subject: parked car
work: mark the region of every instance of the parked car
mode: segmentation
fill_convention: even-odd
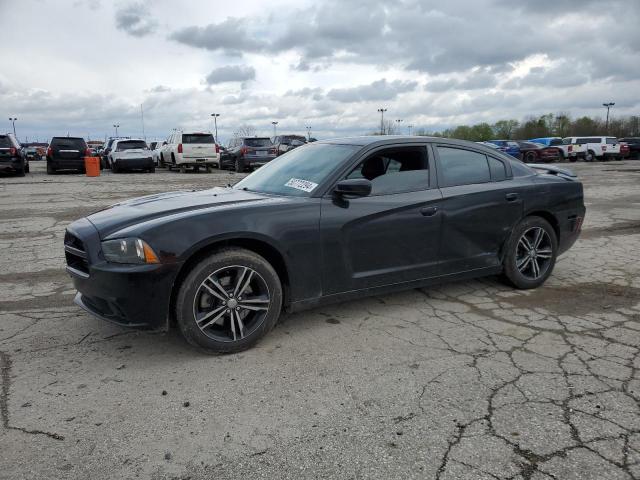
[[[516,141],[508,140],[488,140],[488,142],[492,143],[497,146],[499,150],[503,152],[516,158],[520,158],[520,149],[518,144]]]
[[[618,139],[619,142],[623,142],[627,144],[629,148],[630,152],[630,157],[633,158],[640,159],[640,137],[627,137],[625,138]]]
[[[114,141],[109,156],[109,165],[114,174],[127,170],[143,170],[151,173],[155,172],[155,165],[153,161],[151,153],[145,141],[141,139],[120,139]]]
[[[522,160],[526,163],[533,163],[540,162],[549,163],[561,160],[562,157],[559,148],[547,146],[540,143],[521,141],[517,141],[520,149]]]
[[[629,145],[625,142],[621,142],[619,143],[620,147],[620,159],[624,159],[630,156],[630,149]]]
[[[27,161],[32,161],[41,160],[41,156],[37,147],[27,147],[23,149],[24,151],[24,155]]]
[[[305,144],[307,141],[306,137],[299,135],[279,135],[279,136],[274,137],[272,144],[275,146],[277,155],[280,155],[295,148]]]
[[[559,137],[543,137],[541,138],[536,138],[528,140],[529,142],[538,143],[546,146],[555,147],[558,149],[561,156],[561,160],[568,160],[573,163],[579,159],[583,159],[586,155],[586,146],[582,145],[573,145],[568,141]]]
[[[230,140],[227,148],[228,154],[225,163],[220,165],[221,168],[226,168],[235,169],[236,172],[243,172],[247,170],[252,170],[267,163],[276,158],[277,154],[276,148],[268,137],[235,137]]]
[[[110,168],[109,161],[109,155],[112,149],[113,144],[116,140],[121,139],[127,139],[131,137],[109,137],[107,141],[104,146],[103,150],[101,152],[101,168]]]
[[[601,136],[584,136],[582,137],[567,137],[568,143],[575,145],[582,145],[586,149],[585,160],[590,161],[598,160],[599,161],[605,161],[611,159],[620,159],[620,146],[618,141],[615,137]]]
[[[153,162],[157,168],[160,164],[160,157],[162,150],[163,145],[162,142],[160,142],[154,141],[149,144],[149,149],[150,147]]]
[[[68,225],[64,240],[67,268],[78,291],[75,302],[94,316],[125,325],[168,329],[173,317],[187,342],[215,352],[235,352],[251,347],[273,327],[283,311],[296,311],[337,301],[430,285],[455,279],[503,274],[510,284],[521,289],[537,288],[551,275],[557,257],[571,247],[578,238],[585,213],[582,185],[572,173],[549,165],[532,168],[496,150],[465,141],[439,138],[378,136],[336,139],[304,145],[272,161],[232,187],[168,193],[121,202]]]
[[[160,154],[160,166],[167,166],[170,170],[173,168],[179,168],[182,173],[186,172],[187,167],[192,167],[197,172],[201,166],[206,168],[208,173],[212,166],[218,166],[220,161],[219,148],[210,132],[190,132],[176,131],[170,135],[168,139],[163,144]]]
[[[0,172],[10,172],[14,173],[18,176],[23,176],[29,172],[29,162],[27,157],[25,156],[22,148],[16,137],[11,133],[0,134]]]
[[[49,144],[47,152],[47,174],[54,174],[60,170],[75,170],[85,173],[85,157],[91,155],[91,151],[87,146],[86,141],[81,137],[53,137]]]
[[[499,147],[495,144],[490,142],[484,141],[478,141],[480,142],[475,142],[481,145],[483,145],[492,149],[499,149]]]

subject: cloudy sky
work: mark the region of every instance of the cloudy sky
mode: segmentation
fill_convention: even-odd
[[[402,119],[405,132],[408,124],[435,131],[453,125],[563,111],[573,115],[602,115],[604,101],[615,101],[615,115],[640,114],[640,0],[396,0],[387,2],[368,0],[174,1],[154,0],[0,0],[3,37],[0,74],[0,108],[5,117],[3,130],[10,129],[9,116],[18,116],[16,127],[20,140],[67,134],[102,138],[113,133],[113,123],[119,123],[121,135],[142,135],[141,104],[147,138],[164,138],[172,128],[212,130],[211,112],[220,113],[219,134],[225,140],[241,125],[253,125],[259,134],[272,134],[271,121],[278,121],[278,132],[304,133],[307,125],[318,138],[367,133],[379,127],[378,107],[387,108],[387,119]]]

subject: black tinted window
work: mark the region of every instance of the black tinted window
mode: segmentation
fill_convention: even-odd
[[[536,173],[529,167],[522,163],[518,161],[512,161],[511,163],[512,173],[513,177],[519,177],[530,176]]]
[[[182,143],[187,144],[211,144],[216,143],[212,134],[201,133],[203,134],[182,134]]]
[[[485,183],[490,181],[490,173],[487,158],[484,154],[461,149],[445,147],[438,147],[438,151],[440,160],[440,169],[442,172],[443,186],[450,186],[471,184],[478,183]]]
[[[487,157],[492,181],[498,181],[505,180],[507,177],[506,167],[504,163],[497,159],[491,157]]]
[[[147,149],[147,144],[143,141],[121,141],[123,142],[118,142],[117,147],[117,151],[121,151],[133,149]]]
[[[247,146],[252,147],[267,147],[272,145],[271,139],[267,138],[248,138],[244,140],[244,144]]]
[[[10,148],[13,146],[8,136],[0,136],[0,148]]]
[[[409,147],[380,151],[369,157],[358,165],[346,178],[352,179],[357,178],[366,178],[372,182],[372,195],[380,195],[428,189],[429,180],[428,161],[425,148],[419,147]]]
[[[66,137],[56,138],[54,137],[51,142],[51,147],[57,149],[67,149],[84,150],[87,148],[85,140],[81,138]]]

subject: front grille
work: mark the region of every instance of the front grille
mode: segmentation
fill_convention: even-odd
[[[65,234],[64,244],[65,248],[65,256],[68,267],[88,275],[89,273],[89,266],[84,245],[81,239],[67,231]]]

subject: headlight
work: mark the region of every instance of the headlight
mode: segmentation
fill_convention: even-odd
[[[107,261],[115,263],[130,264],[140,264],[159,263],[159,259],[155,253],[147,243],[140,239],[134,238],[127,238],[123,239],[119,239],[102,242],[102,250]]]

